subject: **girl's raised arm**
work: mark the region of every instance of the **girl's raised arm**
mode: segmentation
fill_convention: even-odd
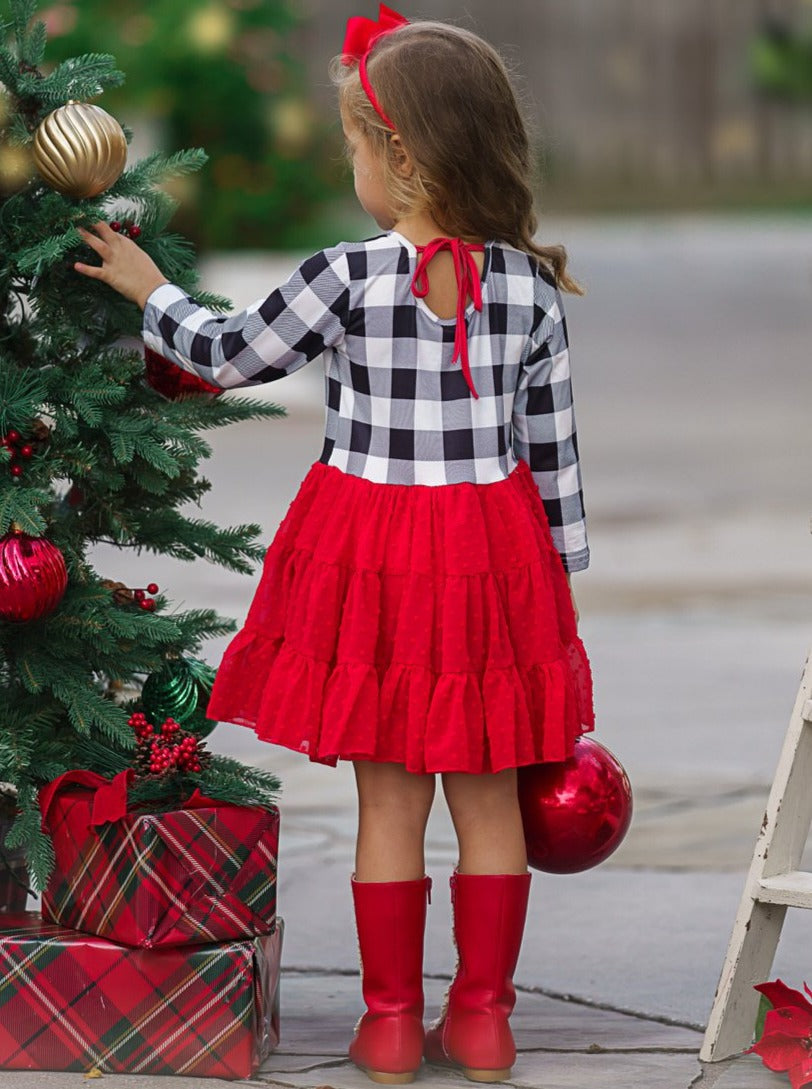
[[[148,347],[210,383],[221,388],[236,388],[271,382],[293,372],[343,340],[349,313],[349,274],[346,256],[341,246],[320,252],[307,259],[283,285],[236,314],[221,317],[201,306],[176,285],[167,282],[156,287],[145,301],[142,336]]]

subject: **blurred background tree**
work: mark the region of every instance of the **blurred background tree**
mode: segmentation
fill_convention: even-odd
[[[812,98],[812,27],[793,27],[789,22],[773,18],[767,19],[763,30],[755,39],[753,50],[753,66],[758,85],[764,91],[783,99],[800,100]]]
[[[48,6],[40,13],[48,28],[50,61],[57,62],[80,53],[112,52],[127,75],[125,86],[107,91],[104,106],[124,123],[143,131],[146,117],[153,127],[153,148],[205,147],[211,165],[197,176],[180,178],[166,189],[182,201],[174,225],[203,249],[307,248],[324,237],[319,214],[342,183],[336,147],[308,99],[307,78],[297,54],[297,33],[302,21],[293,4],[278,0],[116,0],[80,0]]]

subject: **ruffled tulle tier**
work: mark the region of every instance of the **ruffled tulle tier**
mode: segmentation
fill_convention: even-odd
[[[311,467],[266,554],[262,577],[244,626],[229,645],[217,675],[207,715],[254,728],[260,738],[306,753],[314,760],[334,764],[338,758],[399,762],[414,772],[459,771],[477,773],[568,758],[577,735],[594,727],[589,662],[577,633],[568,587],[535,483],[524,461],[503,481],[485,485],[406,486],[374,483],[319,462]]]

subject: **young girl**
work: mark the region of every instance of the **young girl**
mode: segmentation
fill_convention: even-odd
[[[143,306],[145,344],[180,366],[225,389],[274,381],[324,354],[326,369],[326,435],[321,457],[311,466],[266,554],[264,572],[246,621],[224,655],[208,710],[210,717],[253,727],[260,738],[298,750],[323,763],[353,760],[360,800],[356,868],[352,881],[367,1010],[358,1025],[349,1056],[378,1083],[412,1082],[422,1059],[459,1066],[470,1079],[493,1082],[507,1078],[516,1053],[508,1022],[530,883],[516,785],[516,767],[568,758],[579,733],[593,727],[589,667],[578,633],[568,573],[586,568],[588,558],[561,289],[574,290],[563,249],[535,244],[527,136],[503,64],[494,50],[471,32],[435,22],[412,23],[381,5],[379,21],[351,18],[336,79],[358,200],[384,232],[364,242],[342,243],[308,258],[284,285],[234,316],[214,316],[166,279],[135,243],[100,222],[81,234],[104,264],[75,266]],[[430,881],[424,870],[424,835],[439,773],[459,842],[459,864],[451,881],[458,966],[438,1025],[423,1033],[422,941]]]

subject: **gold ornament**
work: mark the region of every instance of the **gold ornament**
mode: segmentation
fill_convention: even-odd
[[[98,106],[72,100],[51,112],[40,124],[35,132],[33,150],[35,164],[42,177],[51,187],[64,194],[77,199],[94,197],[109,188],[121,174],[126,164],[127,146],[125,135],[118,121]]]

